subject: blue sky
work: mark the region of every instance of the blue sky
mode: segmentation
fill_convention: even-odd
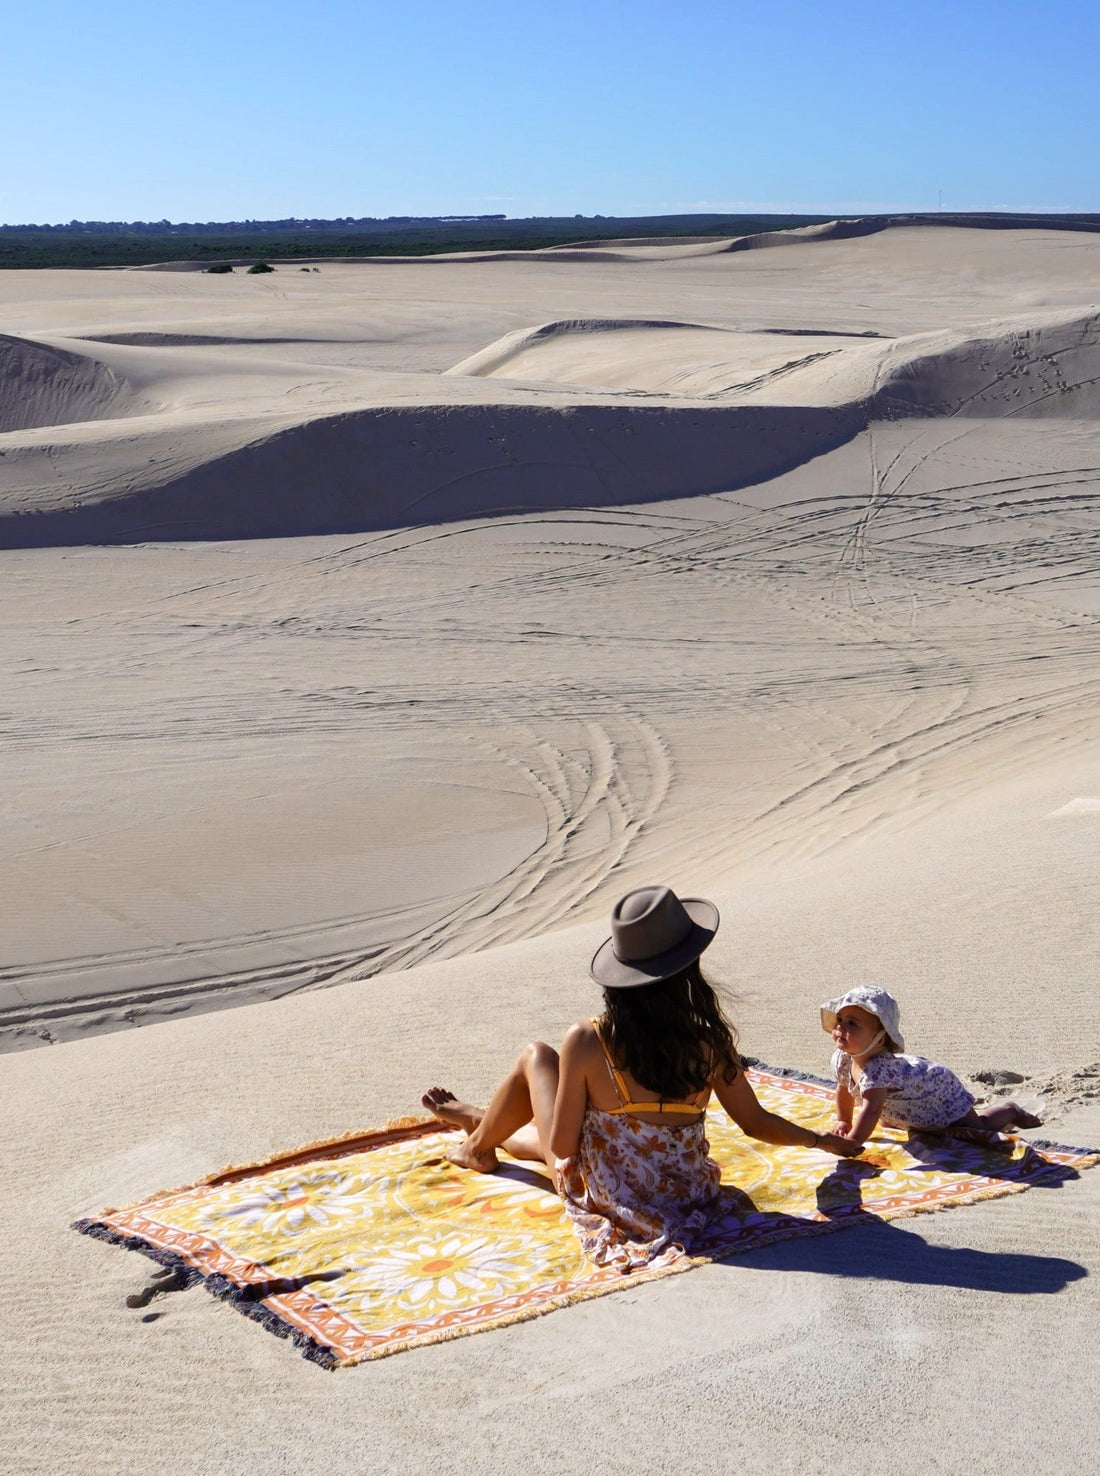
[[[195,0],[187,5],[43,0],[7,10],[0,56],[6,139],[0,158],[0,222],[61,222],[72,218],[182,220],[457,213],[617,215],[746,210],[838,212],[936,209],[995,209],[1100,210],[1100,6],[1069,0],[1047,8],[1031,0],[927,0],[920,5],[812,0],[695,0],[687,5],[618,0],[470,0]]]

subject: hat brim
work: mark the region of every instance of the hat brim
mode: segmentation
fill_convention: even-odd
[[[690,933],[672,949],[647,959],[625,962],[614,954],[612,938],[608,938],[595,953],[590,966],[592,978],[604,988],[629,988],[657,982],[670,977],[700,957],[716,935],[719,923],[719,913],[714,904],[702,898],[682,898],[681,902],[693,925]]]

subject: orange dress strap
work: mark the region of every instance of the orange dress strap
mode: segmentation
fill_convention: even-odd
[[[648,1112],[662,1114],[686,1114],[697,1115],[703,1111],[710,1091],[709,1086],[689,1101],[632,1101],[622,1073],[615,1063],[604,1038],[597,1018],[593,1018],[592,1022],[603,1053],[613,1085],[619,1098],[620,1105],[610,1110],[611,1114]]]
[[[603,1052],[606,1065],[620,1103],[620,1107],[611,1110],[619,1112],[628,1110],[629,1094],[623,1075],[614,1062],[602,1033],[598,1018],[593,1018],[592,1023]]]

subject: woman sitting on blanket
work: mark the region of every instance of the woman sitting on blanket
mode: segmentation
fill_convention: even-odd
[[[587,1252],[598,1264],[615,1264],[627,1270],[685,1250],[717,1206],[721,1170],[708,1155],[704,1115],[712,1090],[731,1118],[747,1134],[768,1143],[816,1148],[847,1158],[859,1152],[858,1144],[832,1133],[819,1133],[767,1111],[758,1101],[740,1064],[733,1032],[698,961],[718,929],[718,910],[705,899],[680,899],[668,887],[654,886],[630,891],[612,910],[612,935],[592,958],[591,973],[604,990],[604,1011],[597,1019],[576,1023],[567,1031],[560,1054],[542,1041],[526,1046],[483,1112],[436,1086],[423,1095],[423,1105],[442,1121],[463,1128],[468,1136],[449,1156],[459,1167],[491,1173],[500,1147],[514,1157],[546,1162]]]

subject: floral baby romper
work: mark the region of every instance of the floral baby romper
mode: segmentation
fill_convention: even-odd
[[[862,1081],[857,1085],[851,1070],[851,1057],[838,1049],[834,1054],[832,1064],[836,1080],[847,1088],[857,1102],[862,1102],[864,1090],[885,1087],[887,1094],[881,1120],[889,1126],[917,1129],[937,1130],[947,1128],[966,1115],[976,1100],[954,1073],[944,1066],[921,1057],[883,1050],[869,1059],[862,1067]]]

